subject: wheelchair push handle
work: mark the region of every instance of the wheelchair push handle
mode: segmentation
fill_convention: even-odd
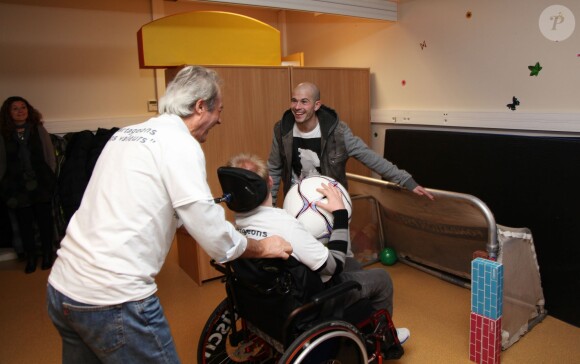
[[[217,262],[213,259],[210,260],[210,265],[215,269],[221,273],[225,275],[227,275],[228,271],[228,269],[226,265],[221,264]]]

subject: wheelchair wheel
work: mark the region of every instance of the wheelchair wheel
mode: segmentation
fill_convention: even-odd
[[[197,353],[198,363],[204,364],[223,363],[253,363],[268,364],[277,362],[279,355],[277,351],[259,337],[252,333],[246,331],[242,324],[242,320],[236,315],[236,319],[235,324],[240,336],[239,342],[234,346],[231,342],[232,324],[228,307],[228,302],[225,298],[216,308],[206,323],[199,340]]]
[[[288,364],[297,364],[301,363],[316,364],[339,364],[343,363],[354,364],[366,364],[368,360],[365,344],[361,334],[355,326],[346,322],[345,321],[326,321],[316,325],[306,331],[297,338],[292,343],[286,350],[279,363]]]

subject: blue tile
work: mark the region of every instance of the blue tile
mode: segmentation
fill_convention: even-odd
[[[493,261],[479,258],[472,261],[472,296],[471,305],[472,312],[494,319],[501,318],[503,306],[503,265]]]

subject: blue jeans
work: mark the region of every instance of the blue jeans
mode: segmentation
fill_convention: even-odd
[[[80,303],[67,297],[55,289],[49,284],[47,288],[47,302],[49,316],[62,337],[62,364],[85,363],[180,363],[170,330],[157,296],[153,295],[145,299],[111,306],[97,306]]]

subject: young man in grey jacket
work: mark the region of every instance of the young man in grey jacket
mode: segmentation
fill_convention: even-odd
[[[346,123],[340,120],[336,112],[330,108],[323,105],[320,100],[320,92],[317,86],[311,83],[300,83],[293,91],[291,101],[291,107],[283,114],[282,119],[275,124],[273,141],[268,161],[269,173],[274,183],[272,190],[273,201],[276,203],[280,182],[283,181],[285,194],[300,178],[313,174],[319,174],[331,177],[335,179],[347,188],[346,165],[348,158],[353,157],[384,178],[390,181],[401,185],[414,193],[433,199],[432,195],[416,182],[409,173],[383,158],[370,149],[360,138],[354,135]]]

